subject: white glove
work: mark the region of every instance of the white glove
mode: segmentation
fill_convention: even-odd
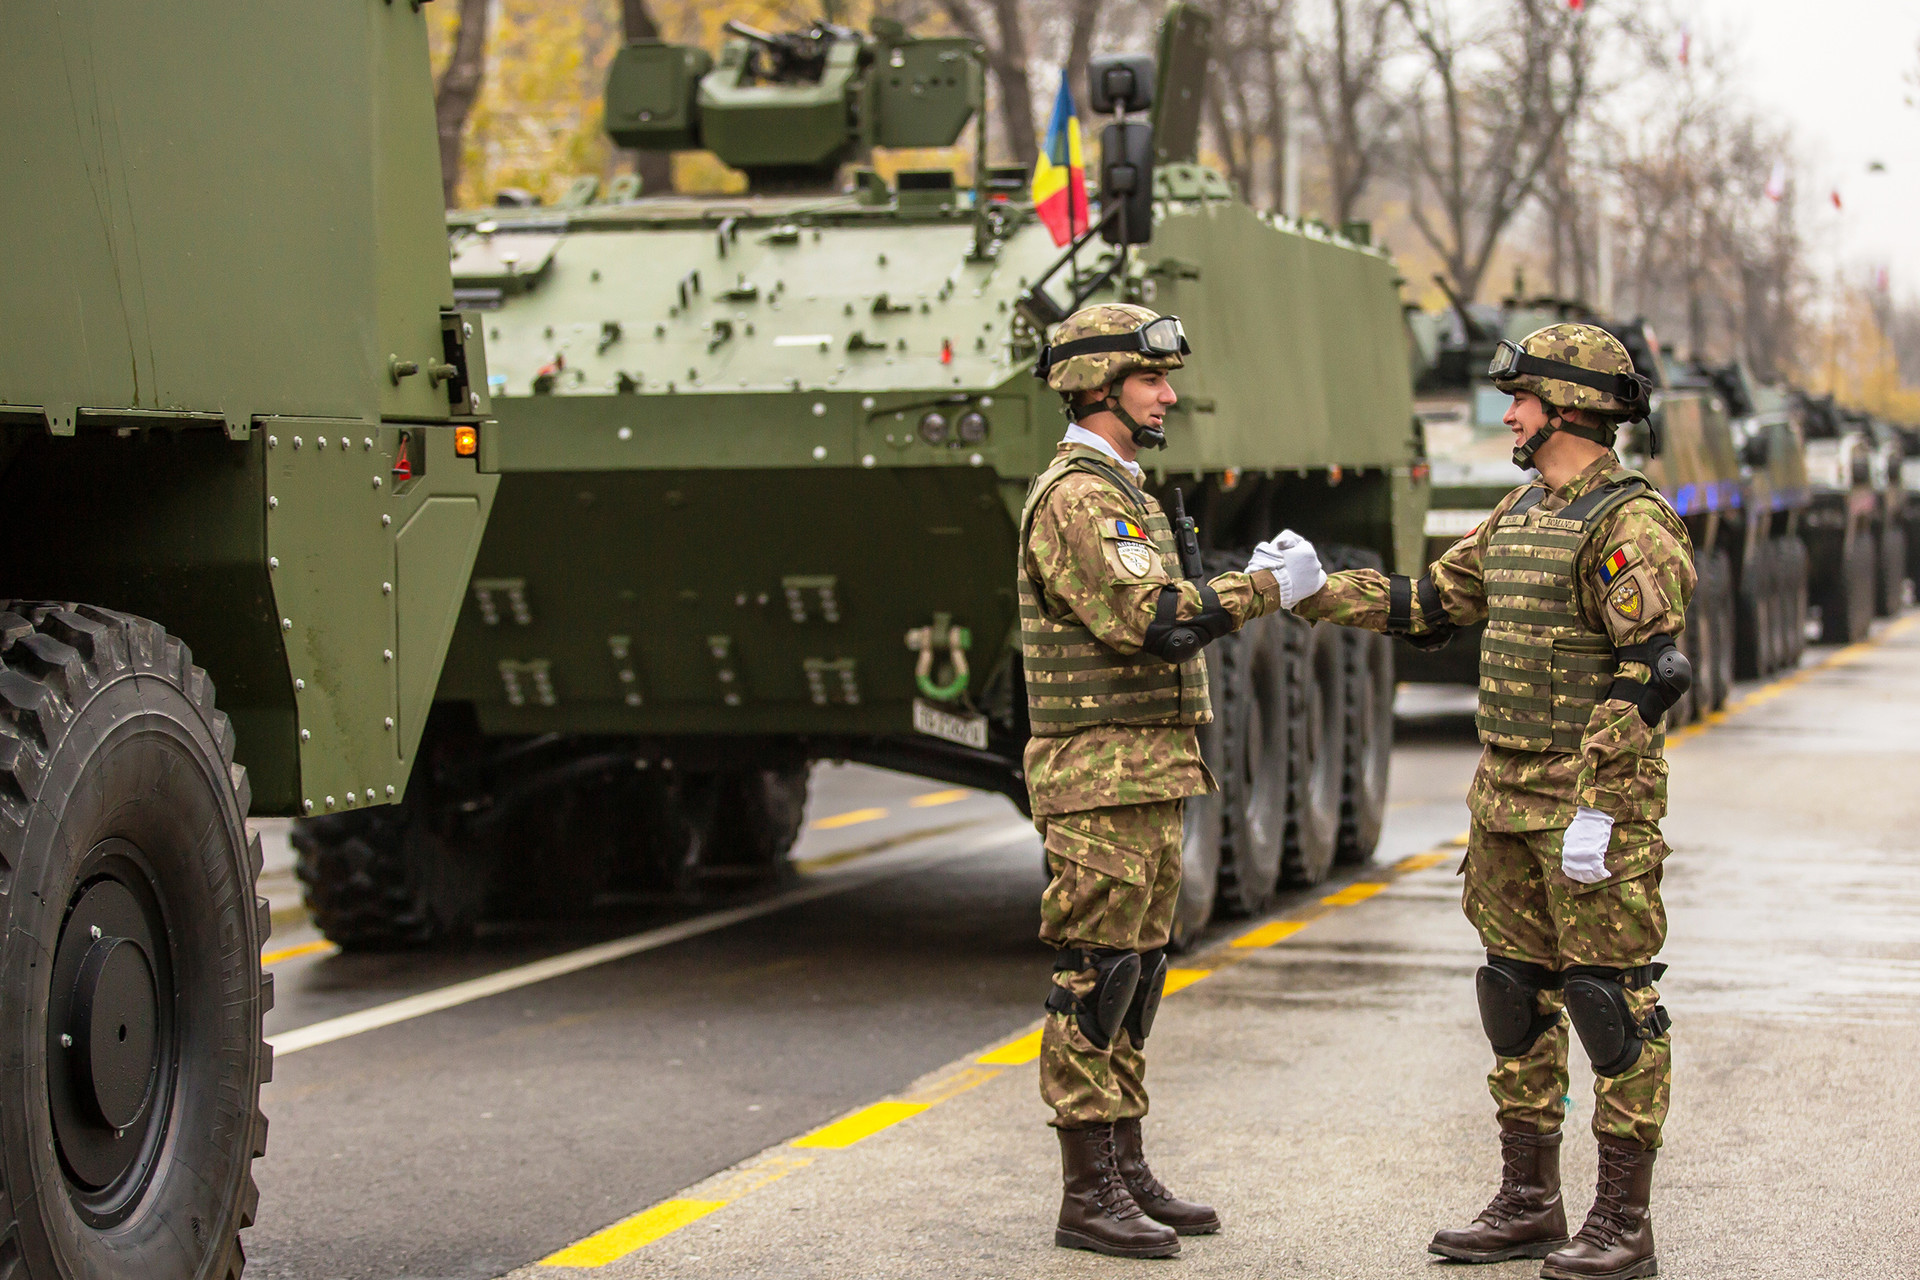
[[[1246,567],[1248,574],[1265,568],[1274,574],[1280,591],[1282,608],[1291,609],[1295,603],[1316,593],[1327,582],[1327,576],[1311,543],[1290,530],[1284,530],[1273,538],[1256,546]]]
[[[1569,878],[1582,884],[1596,884],[1609,876],[1605,863],[1605,855],[1610,842],[1613,819],[1599,810],[1581,806],[1566,831],[1562,851],[1562,870]]]

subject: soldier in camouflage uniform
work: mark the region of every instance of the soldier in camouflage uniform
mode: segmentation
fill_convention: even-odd
[[[1211,719],[1203,645],[1288,602],[1270,569],[1221,574],[1205,584],[1182,579],[1170,522],[1144,487],[1137,449],[1164,445],[1163,416],[1177,398],[1166,380],[1188,349],[1177,320],[1135,305],[1085,307],[1058,326],[1036,372],[1063,395],[1070,424],[1053,463],[1033,483],[1022,515],[1018,575],[1022,653],[1032,734],[1023,759],[1035,824],[1043,835],[1051,881],[1043,896],[1041,938],[1059,950],[1042,1038],[1039,1082],[1061,1145],[1065,1188],[1055,1243],[1123,1256],[1156,1257],[1178,1253],[1178,1236],[1219,1230],[1214,1209],[1174,1197],[1153,1175],[1142,1152],[1140,1121],[1148,1110],[1143,1049],[1165,979],[1167,941],[1181,877],[1183,798],[1216,789],[1199,750],[1195,727]]]
[[[1489,374],[1514,400],[1504,420],[1516,437],[1515,463],[1540,470],[1414,582],[1367,569],[1337,573],[1293,608],[1296,615],[1404,635],[1417,644],[1443,643],[1454,628],[1485,620],[1477,725],[1485,750],[1468,798],[1472,817],[1462,905],[1488,949],[1477,983],[1481,1015],[1497,1057],[1488,1081],[1497,1109],[1504,1159],[1503,1186],[1472,1226],[1437,1234],[1431,1252],[1468,1263],[1544,1256],[1543,1277],[1620,1280],[1657,1273],[1647,1196],[1669,1095],[1669,1023],[1654,986],[1667,925],[1660,894],[1667,773],[1660,717],[1687,688],[1686,660],[1674,646],[1695,581],[1689,538],[1676,513],[1642,476],[1621,466],[1611,447],[1618,424],[1645,416],[1647,391],[1620,342],[1594,325],[1558,324],[1499,347]],[[1596,1069],[1594,1129],[1600,1148],[1599,1192],[1592,1213],[1570,1243],[1559,1188],[1559,1145],[1568,1075],[1565,1009]]]

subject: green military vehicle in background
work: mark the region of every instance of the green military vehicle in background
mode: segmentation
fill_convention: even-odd
[[[1800,525],[1809,560],[1810,598],[1819,615],[1822,642],[1850,644],[1867,638],[1883,584],[1880,543],[1884,485],[1875,485],[1876,447],[1868,420],[1839,406],[1831,396],[1816,396],[1795,390],[1790,404],[1806,441],[1809,504]]]
[[[272,1063],[261,1032],[273,989],[259,962],[268,908],[253,892],[263,856],[247,815],[362,811],[401,800],[497,481],[456,447],[487,410],[479,334],[456,312],[445,260],[426,34],[419,6],[362,0],[317,6],[100,3],[10,6],[0,60],[7,110],[0,145],[0,472],[8,553],[0,625],[0,1274],[10,1277],[234,1277],[257,1200],[251,1170],[267,1136],[257,1097]]]
[[[1875,542],[1878,558],[1874,604],[1875,616],[1892,617],[1900,613],[1906,604],[1909,563],[1918,532],[1913,519],[1914,495],[1909,491],[1905,443],[1898,428],[1881,418],[1869,418],[1868,429],[1874,444],[1870,468],[1873,485],[1878,496]]]
[[[1733,678],[1763,675],[1796,661],[1805,607],[1805,564],[1795,533],[1797,514],[1805,503],[1804,459],[1781,395],[1736,382],[1750,401],[1736,401],[1721,379],[1672,361],[1644,322],[1610,322],[1575,301],[1515,298],[1498,305],[1457,303],[1449,312],[1409,312],[1408,323],[1421,356],[1416,373],[1416,404],[1432,469],[1432,498],[1425,524],[1429,562],[1476,527],[1521,477],[1511,463],[1512,435],[1501,421],[1511,400],[1484,377],[1495,344],[1561,321],[1602,324],[1625,344],[1637,368],[1654,381],[1650,421],[1623,431],[1617,448],[1626,464],[1643,470],[1680,513],[1693,541],[1699,579],[1681,642],[1696,670],[1695,688],[1669,713],[1669,723],[1681,724],[1722,707]],[[1477,685],[1477,643],[1457,643],[1425,654],[1402,644],[1396,654],[1403,680]]]
[[[1058,248],[1030,205],[1026,170],[988,167],[982,53],[967,39],[917,38],[882,20],[867,35],[825,22],[773,37],[735,24],[721,52],[642,42],[621,51],[609,74],[605,120],[622,147],[710,150],[749,179],[745,195],[652,195],[584,180],[559,207],[494,207],[450,216],[455,287],[484,313],[497,419],[480,436],[481,467],[501,483],[422,750],[435,764],[397,808],[310,819],[293,836],[315,922],[344,946],[422,943],[460,935],[492,913],[577,910],[605,887],[679,893],[750,884],[785,874],[812,759],[854,760],[1000,792],[1024,807],[1025,698],[1015,635],[1016,515],[1065,428],[1057,397],[1031,375],[1042,332],[1085,301],[1130,299],[1182,317],[1196,353],[1179,376],[1168,451],[1144,458],[1156,494],[1181,490],[1213,567],[1240,567],[1253,543],[1290,524],[1320,542],[1330,563],[1416,567],[1424,502],[1393,264],[1368,243],[1260,215],[1196,157],[1210,20],[1192,6],[1172,8],[1154,58],[1098,60],[1094,108],[1108,114],[1102,211],[1069,251]],[[1380,833],[1391,728],[1392,651],[1380,638],[1280,617],[1211,646],[1216,718],[1205,739],[1223,794],[1191,805],[1180,933],[1189,938],[1214,911],[1257,912],[1282,880],[1318,881],[1337,857],[1368,857]],[[873,149],[951,146],[976,121],[972,187],[947,168],[905,169],[890,183],[864,164]]]

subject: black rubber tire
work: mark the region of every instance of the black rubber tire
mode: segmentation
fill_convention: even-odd
[[[1220,767],[1214,771],[1223,791],[1216,911],[1240,917],[1259,913],[1271,903],[1280,875],[1282,830],[1286,811],[1287,759],[1291,743],[1286,708],[1286,655],[1278,636],[1289,617],[1260,617],[1235,633],[1215,641],[1207,648],[1214,715],[1221,728]]]
[[[703,894],[726,894],[762,889],[791,881],[797,873],[787,855],[798,838],[803,822],[810,772],[805,759],[780,765],[754,766],[722,772],[713,779],[715,795],[711,833],[702,855],[691,867],[695,890]]]
[[[1734,630],[1733,666],[1735,678],[1745,680],[1761,678],[1777,668],[1781,659],[1782,631],[1778,614],[1783,607],[1781,565],[1772,539],[1763,539],[1757,543],[1743,564],[1736,592]]]
[[[1335,861],[1338,865],[1361,865],[1372,859],[1383,828],[1387,803],[1394,726],[1393,707],[1395,687],[1393,644],[1388,637],[1362,628],[1339,628],[1344,645],[1342,656],[1345,725],[1339,826],[1336,838]],[[1327,549],[1321,559],[1329,572],[1365,568],[1384,570],[1384,559],[1369,550],[1334,546]]]
[[[1831,644],[1850,644],[1865,639],[1870,630],[1877,573],[1875,541],[1869,530],[1862,530],[1845,549],[1838,579],[1827,586],[1823,594],[1821,642]]]
[[[1781,569],[1783,607],[1781,621],[1781,669],[1797,668],[1803,656],[1807,642],[1808,617],[1810,610],[1809,555],[1805,543],[1796,536],[1786,536],[1776,540],[1775,546]]]
[[[1186,798],[1183,808],[1183,839],[1182,880],[1171,929],[1170,950],[1185,953],[1195,945],[1213,916],[1219,892],[1223,814],[1223,797],[1218,791]],[[1223,767],[1222,720],[1217,717],[1196,729],[1202,757],[1217,774]]]
[[[296,871],[312,923],[330,940],[346,950],[379,951],[461,943],[472,937],[493,886],[489,868],[475,841],[457,839],[440,830],[415,791],[401,804],[295,821],[291,834]]]
[[[1733,575],[1730,558],[1724,549],[1715,549],[1708,558],[1708,578],[1711,584],[1710,606],[1713,620],[1711,643],[1709,698],[1703,710],[1717,713],[1724,708],[1734,681],[1734,620]]]
[[[1877,576],[1875,598],[1875,614],[1880,617],[1895,617],[1904,609],[1907,563],[1906,530],[1898,521],[1890,521],[1878,540],[1879,572]]]
[[[267,904],[254,893],[262,855],[244,825],[251,797],[244,770],[233,764],[234,734],[186,646],[152,622],[90,606],[13,603],[0,612],[0,988],[0,1056],[0,1269],[7,1280],[136,1275],[144,1280],[234,1280],[245,1264],[238,1233],[252,1224],[258,1198],[251,1163],[263,1153],[267,1126],[258,1106],[260,1085],[271,1077],[271,1053],[260,1034],[273,989],[259,962],[269,923]],[[117,1040],[81,1039],[103,1012],[122,1019]],[[146,1042],[153,1047],[116,1064],[115,1045]],[[117,1139],[102,1112],[127,1121]],[[84,988],[92,1018],[73,1012]]]
[[[1333,866],[1340,828],[1342,784],[1346,758],[1346,712],[1345,643],[1339,627],[1329,623],[1306,624],[1286,614],[1281,632],[1286,642],[1288,730],[1287,809],[1281,871],[1287,884],[1314,885],[1324,881]]]

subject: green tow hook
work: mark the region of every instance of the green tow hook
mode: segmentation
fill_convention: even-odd
[[[970,629],[952,624],[948,613],[936,613],[933,625],[909,630],[905,637],[907,647],[918,654],[915,676],[918,689],[927,698],[943,702],[951,702],[963,695],[968,687],[970,674],[965,652],[971,645]],[[936,650],[946,648],[951,671],[950,678],[944,683],[935,682],[933,675]]]

